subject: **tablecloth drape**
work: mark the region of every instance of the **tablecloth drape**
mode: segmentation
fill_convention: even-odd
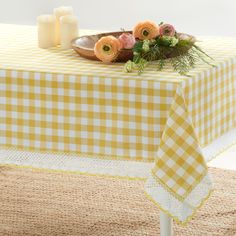
[[[202,149],[221,136],[236,127],[236,38],[220,38],[202,37],[199,45],[215,59],[214,63],[216,67],[200,64],[196,68],[189,72],[189,76],[182,76],[174,72],[168,66],[163,72],[157,72],[153,63],[140,77],[134,73],[128,74],[123,72],[121,63],[114,63],[109,65],[94,61],[89,61],[80,57],[72,50],[63,50],[59,48],[54,48],[46,50],[37,48],[36,28],[27,26],[0,25],[0,126],[0,143],[3,148],[15,148],[24,150],[71,154],[104,160],[152,162],[153,168],[147,180],[145,190],[146,194],[165,211],[179,222],[186,222],[209,195],[212,189],[212,183],[207,169],[206,160],[203,154]]]

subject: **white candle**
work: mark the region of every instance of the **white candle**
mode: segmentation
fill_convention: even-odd
[[[68,15],[73,15],[73,8],[69,6],[61,6],[63,7],[55,8],[54,10],[54,14],[56,17],[56,40],[57,44],[60,44],[60,17]]]
[[[71,48],[71,43],[72,39],[76,38],[78,35],[78,21],[77,17],[69,15],[65,16],[62,16],[60,19],[60,32],[61,46],[63,49],[67,49]]]
[[[53,15],[42,15],[37,18],[38,30],[38,46],[41,48],[47,48],[56,46],[56,17]]]

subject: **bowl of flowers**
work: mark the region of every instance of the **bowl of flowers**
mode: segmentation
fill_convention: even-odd
[[[132,48],[136,41],[133,37],[134,42],[130,48],[127,48],[127,44],[125,49],[122,47],[119,40],[116,40],[124,36],[120,36],[122,35],[128,35],[128,37],[132,36],[132,32],[133,31],[119,31],[117,32],[101,33],[99,34],[86,36],[82,36],[77,38],[72,41],[72,46],[75,51],[81,56],[88,59],[101,61],[109,63],[110,62],[127,62],[127,61],[132,59],[133,57],[133,53]],[[97,50],[95,55],[95,44]],[[103,50],[100,53],[99,50]]]
[[[93,60],[99,60],[105,63],[125,62],[124,69],[127,73],[136,70],[140,73],[145,69],[149,62],[154,61],[156,62],[158,70],[162,70],[167,63],[171,64],[174,70],[181,74],[186,75],[189,70],[195,67],[198,60],[211,65],[208,59],[213,59],[203,51],[196,43],[197,41],[195,37],[191,35],[177,32],[174,26],[170,24],[166,24],[162,22],[160,24],[150,21],[145,21],[137,24],[132,31],[124,31],[104,33],[76,38],[72,42],[72,48],[81,56]]]

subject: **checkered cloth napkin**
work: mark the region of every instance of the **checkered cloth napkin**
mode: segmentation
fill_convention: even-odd
[[[123,64],[119,63],[108,65],[95,61],[89,61],[80,57],[72,50],[63,50],[56,48],[45,50],[37,48],[36,33],[35,27],[25,26],[0,25],[0,47],[0,111],[0,146],[7,148],[16,148],[25,150],[73,154],[112,160],[125,161],[153,162],[153,168],[147,181],[145,189],[147,196],[175,219],[182,223],[187,222],[197,209],[210,194],[212,187],[202,149],[216,139],[231,129],[236,126],[236,39],[230,38],[203,38],[200,44],[215,60],[216,67],[200,64],[189,73],[189,77],[181,76],[167,67],[163,72],[157,72],[153,64],[140,76],[133,74],[127,74],[122,71]]]

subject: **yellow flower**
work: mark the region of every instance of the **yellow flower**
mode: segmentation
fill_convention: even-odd
[[[101,38],[100,38],[95,45],[94,51],[97,58],[104,62],[110,62],[115,61],[119,53],[119,51],[121,48],[121,44],[117,38],[113,36],[105,36]]]
[[[159,27],[155,22],[149,21],[144,21],[139,23],[134,27],[133,32],[134,37],[139,39],[142,40],[147,39],[151,39],[156,38],[159,34]]]

